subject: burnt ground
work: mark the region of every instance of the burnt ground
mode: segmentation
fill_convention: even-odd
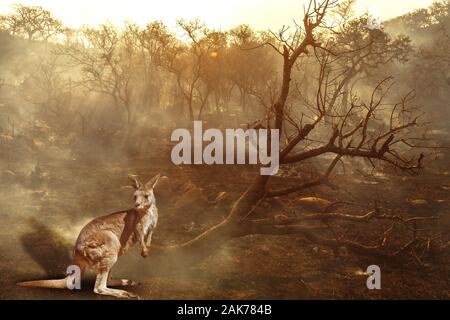
[[[157,193],[160,222],[154,241],[160,243],[179,243],[195,236],[225,217],[232,201],[249,183],[254,172],[248,167],[176,167],[160,158],[150,157],[130,161],[93,159],[88,160],[42,161],[38,179],[13,177],[1,182],[0,264],[0,299],[109,299],[92,294],[93,283],[92,276],[85,280],[81,291],[21,288],[14,285],[18,281],[50,278],[61,275],[70,261],[70,250],[81,227],[92,218],[130,206],[132,191],[125,187],[127,174],[134,173],[147,177],[159,172],[167,176],[170,184]],[[450,299],[450,271],[448,251],[434,250],[426,260],[406,262],[401,265],[371,257],[358,256],[348,253],[336,257],[330,249],[311,244],[301,236],[250,236],[234,240],[219,248],[205,260],[191,268],[175,274],[153,274],[150,265],[134,250],[121,258],[112,273],[117,277],[131,278],[140,282],[139,286],[130,289],[145,299],[426,299]],[[414,177],[392,174],[369,176],[356,173],[348,173],[336,176],[335,183],[343,187],[336,190],[322,187],[264,204],[255,215],[300,212],[311,210],[297,205],[296,201],[303,196],[317,196],[332,201],[339,199],[362,204],[368,208],[346,206],[338,209],[344,211],[364,213],[376,199],[384,209],[410,216],[440,216],[440,221],[432,223],[430,234],[440,233],[439,245],[449,240],[450,224],[450,174],[443,169]],[[375,220],[367,223],[351,223],[340,229],[350,238],[369,244],[376,244],[388,224]],[[360,274],[371,264],[380,265],[382,272],[382,290],[370,290],[366,289],[366,276]],[[392,236],[389,243],[393,248],[409,242],[409,234],[400,231]],[[410,202],[418,199],[424,200],[415,205]],[[214,202],[221,192],[223,200]],[[433,241],[430,246],[438,246],[438,240]],[[299,182],[295,178],[291,178],[290,183]]]

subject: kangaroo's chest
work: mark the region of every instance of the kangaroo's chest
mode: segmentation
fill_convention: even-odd
[[[131,247],[139,241],[138,230],[142,231],[146,240],[148,236],[156,227],[158,220],[158,214],[156,206],[151,206],[144,215],[139,217],[133,216],[129,220],[129,222],[125,222],[124,228],[120,237],[120,241],[122,245],[120,250],[119,255],[125,254],[129,249]]]
[[[146,235],[150,232],[155,228],[156,228],[158,220],[158,214],[156,206],[152,205],[147,211],[146,215],[142,218],[141,222],[144,234]]]

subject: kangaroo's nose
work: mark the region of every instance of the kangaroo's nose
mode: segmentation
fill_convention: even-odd
[[[140,204],[136,202],[135,205],[136,208],[139,207]]]

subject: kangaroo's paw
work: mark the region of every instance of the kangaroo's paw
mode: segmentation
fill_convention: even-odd
[[[143,249],[142,248],[141,255],[141,256],[145,258],[146,257],[148,256],[149,249],[147,248]]]

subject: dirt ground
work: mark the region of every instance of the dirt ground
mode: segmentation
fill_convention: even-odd
[[[216,205],[213,200],[223,191],[232,198],[244,190],[252,175],[251,169],[244,167],[176,167],[153,157],[145,157],[132,162],[95,160],[90,163],[71,160],[54,164],[44,161],[41,165],[43,178],[35,186],[18,183],[3,183],[1,187],[0,262],[0,299],[110,299],[93,294],[93,279],[91,275],[83,282],[81,291],[21,288],[14,285],[18,281],[50,278],[61,275],[70,261],[70,251],[81,227],[92,218],[130,207],[133,192],[125,187],[127,174],[133,173],[148,177],[158,172],[167,176],[174,185],[181,186],[185,183],[195,184],[202,193],[202,205],[177,209],[174,204],[183,194],[182,187],[178,187],[169,194],[157,194],[160,222],[154,240],[158,243],[179,243],[193,237],[226,217],[228,205]],[[345,254],[336,258],[329,249],[311,244],[301,236],[250,236],[234,240],[219,248],[205,260],[191,268],[175,274],[155,274],[148,263],[134,250],[121,258],[113,271],[115,277],[130,278],[139,282],[139,286],[129,289],[145,299],[438,299],[450,299],[450,271],[448,250],[422,264],[412,263],[397,265],[372,258]],[[384,206],[412,214],[438,215],[442,218],[433,228],[439,229],[445,241],[449,241],[450,221],[450,173],[429,173],[419,177],[390,176],[366,177],[349,174],[335,177],[338,184],[346,186],[345,190],[333,190],[323,187],[293,196],[276,204],[263,205],[262,210],[276,211],[303,210],[295,206],[295,200],[302,196],[319,196],[331,200],[340,199],[369,204],[375,199],[383,202]],[[348,234],[358,240],[374,241],[386,226],[375,221],[362,224],[350,224]],[[382,272],[382,290],[367,290],[364,272],[368,265],[379,264]],[[407,206],[410,199],[426,199],[427,204],[419,208]],[[393,242],[403,243],[409,240],[400,237]]]

